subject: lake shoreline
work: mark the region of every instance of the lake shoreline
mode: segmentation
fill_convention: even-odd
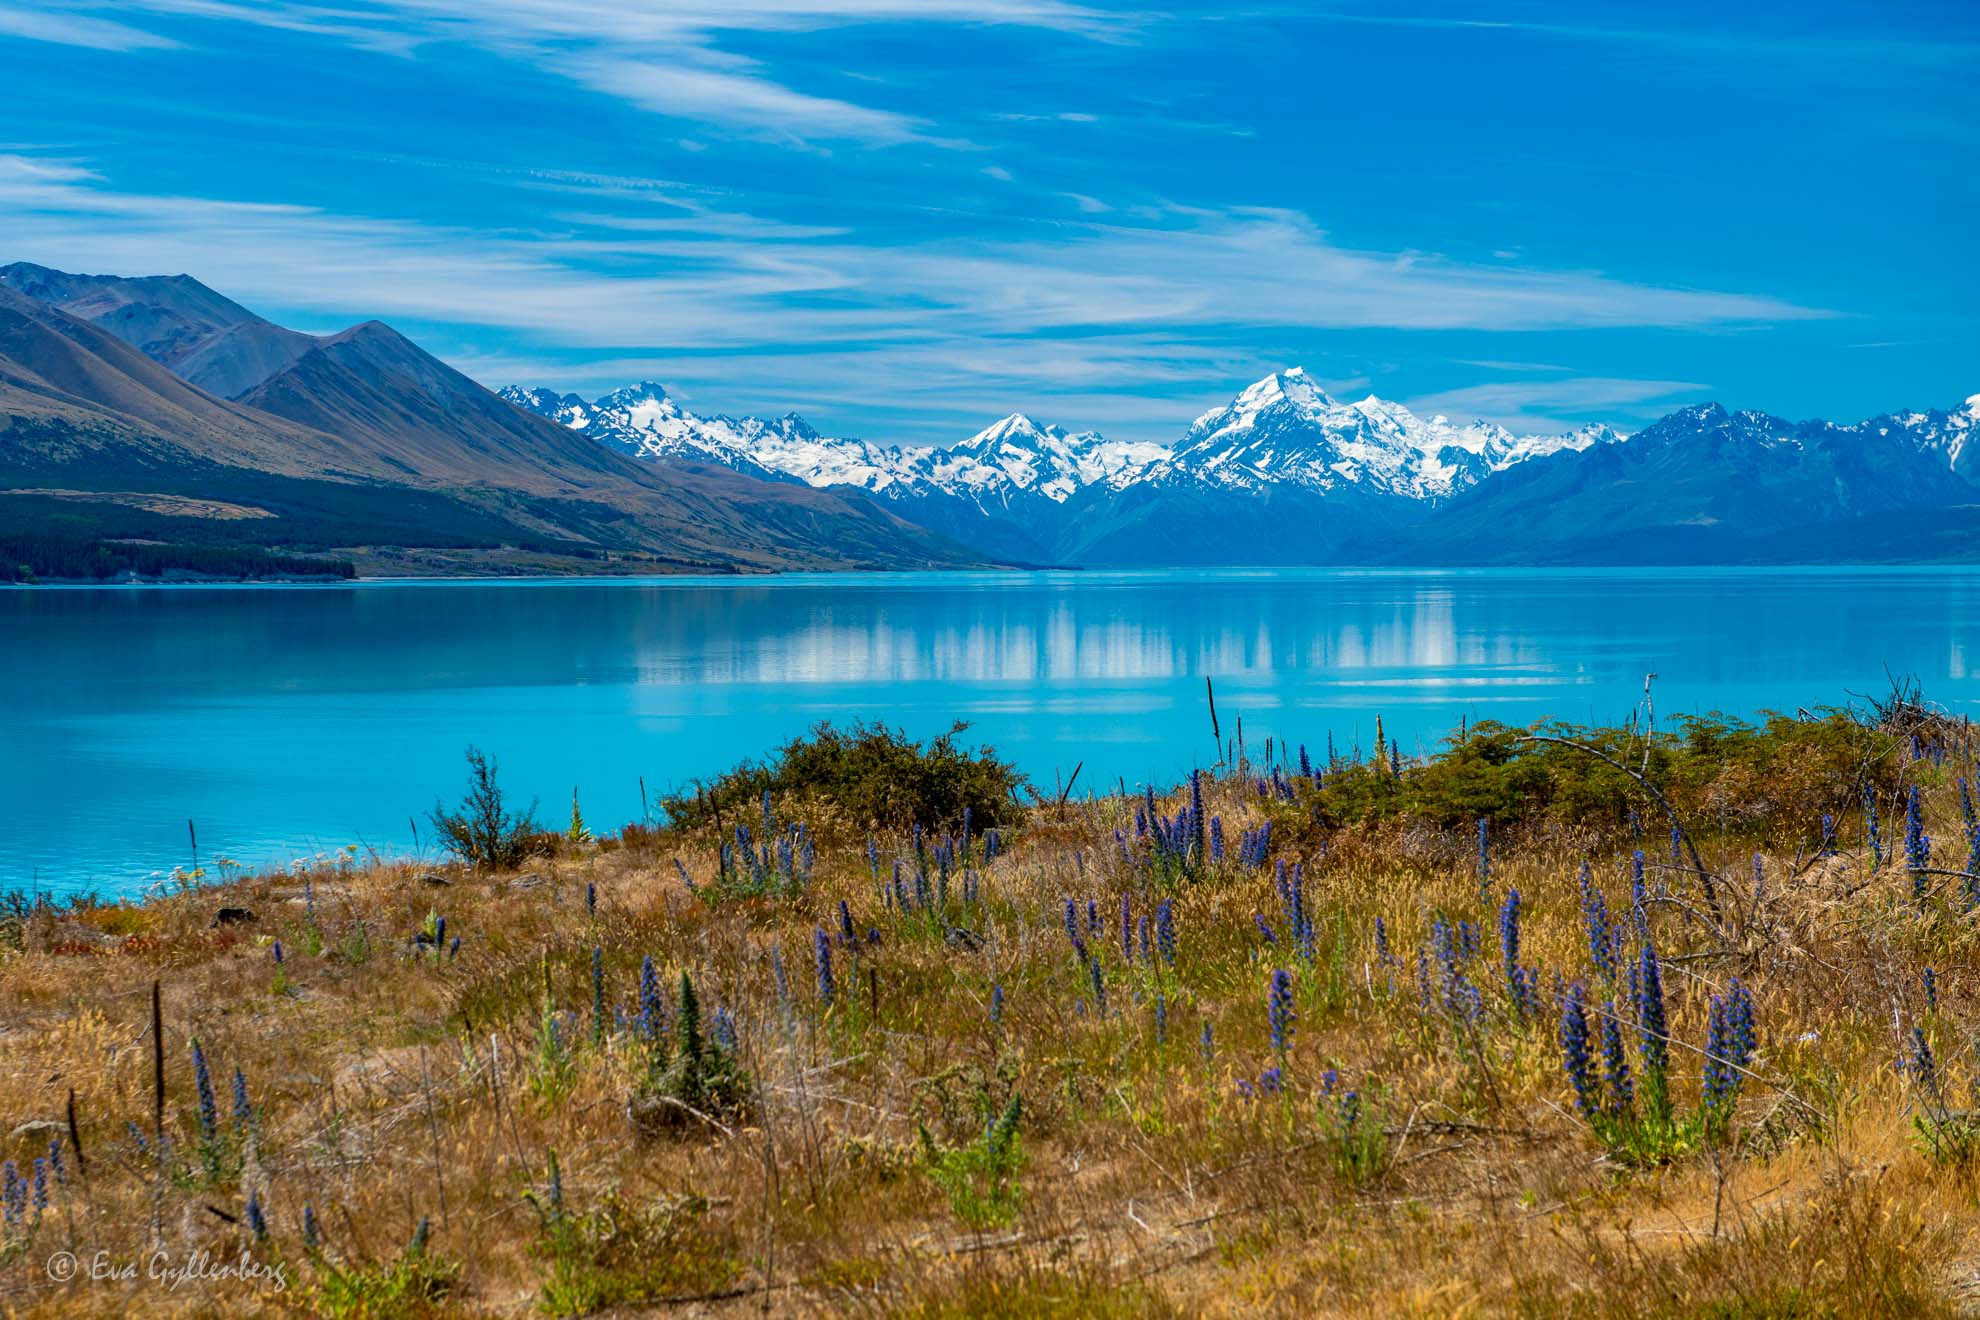
[[[184,861],[188,818],[205,848],[250,863],[285,861],[351,842],[411,855],[416,816],[471,742],[499,757],[526,796],[567,803],[573,790],[607,823],[641,818],[641,781],[650,792],[721,771],[741,748],[774,747],[822,719],[880,718],[923,738],[966,720],[971,742],[998,746],[1044,783],[1084,762],[1081,785],[1172,784],[1211,754],[1204,679],[1212,679],[1227,733],[1241,717],[1248,739],[1365,746],[1378,715],[1409,752],[1430,750],[1465,720],[1525,721],[1554,711],[1583,722],[1619,719],[1641,705],[1649,673],[1656,716],[1840,702],[1885,688],[1887,666],[1957,713],[1980,713],[1980,572],[1924,566],[1854,570],[1224,570],[1189,573],[1002,571],[639,578],[377,579],[346,583],[61,587],[0,597],[0,685],[18,695],[0,731],[0,797],[37,826],[0,857],[0,887],[127,892]]]
[[[1854,561],[1790,563],[1449,564],[1439,565],[1393,564],[1287,565],[1273,562],[1200,566],[1129,566],[1111,565],[965,566],[919,568],[747,569],[609,573],[586,572],[309,575],[255,577],[185,576],[103,580],[71,578],[0,582],[0,593],[40,588],[93,589],[295,586],[347,588],[375,585],[544,584],[592,585],[692,583],[706,581],[889,579],[1080,575],[1124,578],[1166,576],[1215,578],[1258,574],[1419,578],[1446,576],[1520,578],[1605,575],[1661,577],[1841,573],[1856,576],[1883,574],[1980,574],[1980,563],[1967,558],[1906,561]]]

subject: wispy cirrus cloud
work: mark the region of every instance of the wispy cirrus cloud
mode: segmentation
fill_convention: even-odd
[[[750,71],[619,55],[593,53],[556,60],[552,66],[587,87],[659,113],[705,122],[714,122],[799,145],[817,139],[844,139],[885,146],[924,138],[927,124],[912,116],[864,107],[844,100],[808,95]]]
[[[653,217],[636,213],[565,232],[518,237],[284,205],[123,192],[81,164],[14,155],[0,158],[0,210],[21,246],[122,252],[136,269],[159,269],[165,256],[193,258],[253,295],[420,310],[425,317],[557,332],[593,342],[728,343],[733,332],[761,342],[802,335],[839,340],[892,328],[895,334],[1012,334],[1151,325],[1506,330],[1619,326],[1691,327],[1804,319],[1828,314],[1765,295],[1660,287],[1587,272],[1464,262],[1426,253],[1389,253],[1340,247],[1302,214],[1258,208],[1169,210],[1162,224],[1057,223],[1037,239],[861,244],[850,230],[784,229],[708,206],[661,206],[668,231],[642,232]],[[584,263],[606,257],[646,259],[649,273],[586,270]],[[651,300],[669,290],[694,302],[684,317]],[[730,311],[709,320],[707,300],[720,298]],[[564,311],[571,294],[585,302],[581,317]]]
[[[1742,25],[1710,25],[1688,20],[1662,26],[1654,23],[1606,23],[1590,8],[1587,20],[1525,18],[1509,14],[1407,13],[1390,6],[1366,10],[1339,9],[1319,10],[1301,6],[1287,10],[1287,17],[1326,23],[1532,36],[1609,45],[1653,47],[1738,60],[1764,57],[1849,66],[1865,74],[1888,72],[1890,64],[1942,68],[1962,67],[1980,52],[1980,43],[1947,29],[1914,36],[1892,28],[1874,36],[1806,30],[1806,24],[1768,26],[1766,13],[1755,11],[1755,22]]]
[[[1569,376],[1542,380],[1528,379],[1486,383],[1430,394],[1407,401],[1422,416],[1444,415],[1465,421],[1480,417],[1521,433],[1562,431],[1593,418],[1617,422],[1660,414],[1709,392],[1711,386],[1698,382],[1591,376]]]
[[[1808,319],[1829,314],[1762,295],[1663,287],[1617,279],[1592,271],[1562,271],[1455,260],[1431,253],[1365,251],[1338,245],[1309,218],[1297,212],[1263,208],[1170,209],[1158,224],[1058,226],[1050,243],[983,244],[971,250],[897,250],[873,254],[878,262],[864,277],[912,291],[958,290],[957,311],[1006,329],[1176,322],[1201,326],[1509,330],[1619,326],[1686,327]]]
[[[589,398],[638,380],[658,380],[689,406],[703,412],[801,413],[821,429],[885,443],[952,442],[1015,410],[1078,427],[1097,426],[1112,435],[1171,439],[1196,414],[1265,370],[1250,355],[1157,335],[1115,334],[1072,340],[1032,341],[1011,339],[901,343],[878,352],[853,347],[812,351],[797,345],[768,345],[748,353],[645,352],[571,357],[552,366],[527,354],[471,350],[447,355],[454,366],[484,382],[544,383]]]
[[[516,31],[561,37],[637,42],[693,39],[705,33],[729,31],[808,31],[863,24],[902,22],[1025,26],[1099,37],[1117,31],[1129,21],[1102,8],[1056,0],[671,0],[663,4],[628,5],[607,0],[385,0],[380,11],[466,23],[495,23]]]
[[[724,47],[724,35],[747,32],[790,32],[883,23],[1020,26],[1104,38],[1119,31],[1123,22],[1100,11],[1060,0],[735,0],[731,4],[694,0],[661,4],[600,3],[592,0],[392,0],[360,8],[282,1],[251,5],[227,0],[126,0],[124,6],[182,18],[246,24],[330,37],[363,48],[413,52],[427,42],[463,42],[527,63],[648,111],[791,145],[844,140],[878,147],[917,141],[947,146],[968,144],[931,134],[925,120],[897,110],[861,104],[793,86],[762,64]]]
[[[32,8],[10,4],[0,4],[0,36],[107,51],[155,50],[176,48],[180,43],[169,38],[123,22],[63,9]]]
[[[1144,412],[1127,394],[1172,398],[1212,373],[1258,366],[1250,354],[1206,346],[1265,341],[1315,329],[1528,330],[1628,326],[1705,327],[1804,319],[1824,313],[1761,295],[1665,288],[1607,277],[1339,247],[1307,218],[1287,211],[1170,209],[1161,224],[1055,223],[1033,240],[866,242],[851,228],[783,226],[709,204],[654,197],[635,207],[567,214],[561,228],[487,232],[289,205],[124,192],[80,162],[0,154],[0,221],[16,255],[71,268],[141,273],[186,271],[234,297],[317,325],[375,315],[452,328],[456,343],[473,343],[479,327],[502,332],[517,370],[539,352],[534,379],[562,385],[577,360],[672,363],[672,381],[758,385],[732,406],[790,406],[857,393],[870,407],[904,413],[966,411],[994,398],[1060,399],[1059,414],[1113,425]],[[1688,382],[1585,380],[1494,383],[1419,401],[1437,410],[1516,418],[1540,402],[1559,410],[1639,402],[1695,387]],[[765,378],[803,389],[785,398],[763,399]]]

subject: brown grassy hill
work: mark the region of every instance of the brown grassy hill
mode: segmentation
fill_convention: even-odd
[[[7,287],[104,329],[180,376],[221,397],[235,397],[293,363],[314,345],[314,337],[272,324],[186,275],[134,277],[74,274],[19,261],[0,269],[0,287]]]
[[[859,495],[765,482],[717,468],[659,468],[635,462],[505,402],[377,321],[319,340],[237,400],[223,399],[176,374],[119,334],[22,293],[17,266],[0,286],[0,490],[98,490],[246,503],[276,515],[271,519],[134,518],[128,498],[91,516],[71,498],[57,510],[31,496],[8,500],[10,530],[22,539],[110,537],[326,550],[383,549],[396,570],[473,571],[477,554],[507,570],[758,571],[782,568],[943,567],[973,562],[957,545],[897,519]],[[148,281],[122,281],[117,301],[69,299],[129,330],[168,323],[165,313],[146,319],[131,311]],[[171,359],[192,331],[132,336]],[[190,300],[178,281],[167,281],[175,306]]]
[[[186,381],[106,331],[0,286],[0,406],[7,418],[66,424],[78,444],[99,452],[106,461],[161,466],[206,461],[286,474],[320,473],[362,463],[362,456],[328,434],[316,433],[216,397]],[[0,466],[17,467],[76,463],[80,455],[12,446],[0,456]],[[59,432],[52,426],[38,433],[50,438]]]

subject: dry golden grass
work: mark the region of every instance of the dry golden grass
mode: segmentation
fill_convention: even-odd
[[[507,1314],[662,1307],[700,1313],[975,1315],[1935,1315],[1969,1310],[1980,1275],[1975,1167],[1926,1158],[1912,1130],[1915,1090],[1896,1066],[1917,1024],[1929,1031],[1949,1095],[1969,1084],[1975,922],[1948,887],[1921,911],[1898,863],[1872,874],[1856,851],[1812,864],[1771,856],[1756,899],[1747,857],[1714,857],[1727,915],[1716,927],[1695,916],[1695,877],[1660,869],[1675,901],[1651,905],[1674,1036],[1672,1088],[1681,1114],[1696,1109],[1707,1000],[1737,974],[1756,996],[1761,1046],[1727,1134],[1646,1169],[1618,1164],[1577,1114],[1562,1068],[1552,974],[1592,981],[1569,839],[1493,858],[1493,896],[1516,884],[1524,899],[1524,961],[1542,968],[1540,1019],[1521,1022],[1504,993],[1493,911],[1481,910],[1468,837],[1345,832],[1303,859],[1317,943],[1310,965],[1295,957],[1270,872],[1227,864],[1166,884],[1121,861],[1114,830],[1133,835],[1134,801],[1097,800],[1038,815],[982,873],[982,904],[950,912],[969,942],[883,908],[860,845],[828,846],[797,897],[718,897],[709,837],[574,848],[518,877],[384,863],[244,879],[135,905],[27,915],[0,956],[0,1112],[22,1177],[60,1140],[67,1178],[5,1230],[3,1304],[21,1314]],[[652,956],[672,1005],[680,971],[736,1021],[755,1100],[746,1114],[654,1135],[627,1118],[646,1058],[630,1026],[611,1020],[594,1043],[591,950],[602,950],[608,1011],[634,1012],[641,957]],[[967,1148],[1014,1093],[1023,1097],[1015,1212],[971,1229],[930,1175],[919,1128],[947,1149]],[[1415,960],[1436,912],[1481,924],[1484,949],[1465,971],[1484,993],[1483,1025],[1469,1036],[1418,1001]],[[1332,1067],[1383,1130],[1371,1168],[1344,1168],[1318,1093]],[[1123,960],[1117,923],[1123,891],[1138,919],[1172,896],[1180,952],[1173,966]],[[1061,925],[1064,897],[1097,900],[1105,1015]],[[839,899],[878,943],[834,950],[837,998],[823,1004],[813,974],[814,931],[837,931]],[[572,1060],[566,1087],[536,1090],[545,967]],[[1950,770],[1919,764],[1942,857],[1965,853]],[[1297,1024],[1283,1061],[1269,1050],[1265,987],[1278,966],[1295,970]],[[212,1168],[203,1157],[189,1041],[210,1059],[220,1118]],[[168,1156],[156,1152],[150,992],[161,986]],[[1228,779],[1208,793],[1231,842],[1261,808],[1248,783]],[[152,1262],[183,1265],[201,1252],[259,1277],[158,1280]],[[409,941],[434,912],[462,939],[458,957],[416,956]],[[1627,866],[1610,852],[1592,858],[1613,913],[1628,913]],[[1236,1083],[1282,1061],[1285,1093],[1245,1099]],[[256,1117],[237,1137],[228,1084],[243,1072]],[[561,1209],[546,1217],[551,1151],[561,1171]],[[52,1280],[49,1261],[66,1251],[86,1277]],[[252,924],[214,927],[220,906],[252,908]],[[1378,915],[1401,966],[1374,960]],[[321,1223],[322,1249],[304,1248],[303,1206]],[[1926,1012],[1920,974],[1938,970],[1938,1011]],[[250,1193],[267,1216],[265,1240],[245,1225]],[[781,1004],[770,959],[780,947],[790,990]],[[1167,1043],[1155,1042],[1153,996],[1168,1009]],[[1267,914],[1281,943],[1264,946],[1252,913]],[[994,985],[1006,994],[1002,1029],[988,1019]],[[1204,1021],[1215,1026],[1214,1060],[1198,1052]],[[84,1167],[67,1136],[71,1093]]]

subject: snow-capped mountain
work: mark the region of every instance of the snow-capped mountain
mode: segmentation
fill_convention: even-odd
[[[1458,427],[1441,415],[1424,421],[1404,406],[1372,395],[1354,403],[1331,398],[1299,367],[1266,378],[1243,390],[1230,404],[1199,416],[1177,444],[1170,459],[1148,474],[1152,479],[1187,479],[1214,485],[1254,489],[1289,484],[1320,493],[1342,491],[1436,502],[1516,463],[1562,451],[1622,440],[1624,435],[1603,424],[1562,435],[1521,437],[1486,421]]]
[[[966,492],[1007,505],[1014,498],[1030,494],[1061,505],[1083,488],[1094,485],[1117,486],[1170,455],[1165,447],[1151,443],[1109,441],[1096,431],[1070,433],[1058,425],[1041,425],[1025,414],[1013,412],[951,449],[929,451],[926,466],[927,479],[942,489],[957,494]]]
[[[1022,413],[1012,413],[956,446],[881,446],[856,439],[823,437],[795,412],[770,420],[750,416],[698,415],[683,408],[660,384],[648,381],[613,392],[589,403],[576,395],[510,386],[499,392],[508,401],[640,457],[711,462],[769,473],[815,486],[855,486],[876,494],[920,496],[939,492],[1002,507],[1031,495],[1060,504],[1085,485],[1108,481],[1167,456],[1168,450],[1153,444],[1109,441],[1095,432],[1070,433],[1058,425],[1042,425]]]
[[[1000,507],[1031,496],[1062,505],[1087,487],[1121,488],[1144,481],[1192,480],[1247,489],[1289,483],[1320,492],[1350,489],[1420,500],[1438,500],[1512,464],[1559,451],[1620,440],[1623,435],[1601,424],[1560,436],[1517,436],[1486,421],[1458,427],[1440,415],[1425,421],[1402,405],[1372,397],[1348,404],[1334,400],[1296,366],[1252,384],[1227,405],[1198,417],[1175,446],[1108,440],[1095,431],[1074,432],[1014,412],[954,446],[881,446],[854,439],[824,437],[794,412],[772,420],[690,413],[655,382],[643,382],[588,402],[575,395],[509,386],[500,393],[511,402],[643,458],[697,460],[766,471],[813,485],[855,485],[874,493],[942,493]]]
[[[1115,441],[1012,413],[953,446],[889,446],[822,435],[793,412],[774,419],[696,415],[650,381],[595,399],[510,387],[502,397],[641,458],[711,462],[779,480],[862,490],[904,517],[990,555],[1033,563],[1121,564],[1369,561],[1434,544],[1445,558],[1514,543],[1482,536],[1520,491],[1575,491],[1580,511],[1608,487],[1602,473],[1656,472],[1656,482],[1617,479],[1622,505],[1589,535],[1632,521],[1659,527],[1728,519],[1724,499],[1745,499],[1766,484],[1771,511],[1741,515],[1750,526],[1862,515],[1911,497],[1941,504],[1980,485],[1980,394],[1954,410],[1894,414],[1851,425],[1799,423],[1707,405],[1676,411],[1634,439],[1599,423],[1561,434],[1519,435],[1488,421],[1461,424],[1376,397],[1339,401],[1297,366],[1264,378],[1193,421],[1173,445]],[[1545,513],[1548,495],[1503,524],[1539,528],[1580,512]],[[1630,457],[1651,436],[1659,453]],[[1603,553],[1576,541],[1572,553]]]
[[[636,457],[656,461],[679,460],[710,462],[760,476],[800,480],[813,486],[857,484],[858,473],[847,465],[864,447],[859,442],[823,438],[794,413],[770,421],[753,417],[701,416],[684,409],[659,384],[648,381],[612,392],[590,403],[575,394],[558,395],[543,389],[504,388],[499,395],[520,407],[549,418]]]
[[[1969,400],[1960,410],[1892,415],[1854,424],[1791,421],[1752,410],[1730,411],[1715,402],[1679,409],[1639,432],[1625,445],[1599,447],[1557,460],[1521,465],[1452,500],[1394,556],[1418,563],[1730,563],[1902,558],[1907,540],[1926,556],[1974,554],[1973,523],[1980,514],[1980,485],[1959,468],[1980,417],[1980,400]]]
[[[1074,433],[1015,412],[954,446],[885,446],[856,439],[823,436],[794,412],[769,420],[749,416],[699,415],[684,408],[655,382],[643,382],[588,402],[576,395],[510,386],[499,392],[510,403],[586,433],[602,443],[649,460],[711,462],[749,473],[819,487],[855,487],[879,499],[904,517],[977,546],[1030,562],[1051,562],[1062,507],[1088,487],[1117,485],[1170,455],[1165,447],[1144,442],[1117,442],[1090,431]]]
[[[1860,424],[1860,428],[1882,437],[1896,436],[1906,438],[1923,450],[1941,455],[1952,471],[1972,481],[1980,482],[1980,434],[1980,393],[1965,399],[1959,408],[1949,411],[1930,410],[1887,415]]]
[[[817,486],[853,486],[883,501],[903,516],[985,550],[1036,562],[1115,562],[1097,542],[1174,541],[1174,526],[1134,528],[1141,519],[1159,523],[1172,499],[1185,499],[1191,521],[1229,515],[1232,500],[1275,498],[1277,515],[1312,521],[1311,502],[1330,501],[1326,526],[1344,535],[1354,524],[1345,507],[1385,507],[1406,522],[1489,475],[1530,459],[1624,439],[1612,427],[1592,426],[1559,436],[1518,436],[1487,422],[1458,426],[1442,416],[1422,420],[1403,405],[1371,397],[1353,403],[1334,400],[1299,367],[1268,376],[1194,422],[1175,445],[1115,440],[1012,413],[953,446],[892,446],[823,435],[793,412],[774,419],[695,414],[650,381],[587,402],[578,396],[512,386],[500,391],[504,399],[650,461],[708,461],[756,475]]]

